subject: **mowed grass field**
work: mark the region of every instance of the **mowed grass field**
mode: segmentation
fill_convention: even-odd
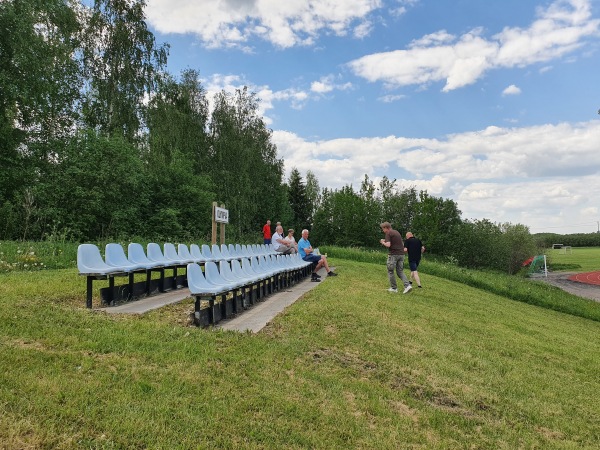
[[[556,271],[583,272],[587,272],[600,271],[600,247],[573,247],[568,253],[563,249],[547,249],[546,254],[551,268]]]
[[[138,448],[166,449],[191,448],[295,449],[299,448],[430,449],[597,449],[600,442],[600,322],[517,302],[456,282],[422,273],[423,288],[407,295],[389,294],[384,263],[372,264],[332,258],[340,276],[327,279],[274,320],[266,329],[254,335],[188,327],[187,316],[194,309],[191,299],[143,316],[112,316],[84,309],[85,279],[72,269],[0,273],[0,449]]]

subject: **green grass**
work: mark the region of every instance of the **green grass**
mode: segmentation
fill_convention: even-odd
[[[573,247],[570,253],[565,253],[560,249],[546,249],[546,253],[548,260],[549,268],[554,271],[589,272],[600,270],[600,247]]]
[[[548,284],[544,282],[507,274],[466,269],[449,263],[443,263],[431,260],[425,255],[419,267],[419,272],[434,275],[517,301],[531,304],[593,320],[600,322],[600,304],[592,300],[586,299],[567,293],[559,288]],[[328,247],[323,249],[328,255],[366,263],[381,264],[385,261],[386,253],[382,251],[371,251],[334,247]],[[600,249],[590,249],[589,254],[596,254],[600,256]],[[588,264],[583,260],[581,264]],[[574,257],[573,261],[578,261]]]
[[[340,275],[323,282],[256,335],[214,331],[185,326],[193,305],[191,299],[142,316],[112,316],[84,309],[85,282],[73,269],[0,273],[0,441],[3,448],[270,448],[420,448],[424,449],[495,448],[593,449],[600,445],[599,347],[600,323],[519,302],[423,272],[423,288],[405,296],[389,294],[384,264],[369,264],[332,257],[331,261]]]

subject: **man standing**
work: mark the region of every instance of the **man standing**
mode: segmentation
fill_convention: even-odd
[[[394,273],[394,269],[401,279],[404,285],[403,293],[405,294],[411,291],[412,287],[403,271],[404,253],[404,244],[400,233],[392,228],[390,222],[384,222],[380,225],[382,230],[385,234],[385,238],[380,240],[380,243],[390,250],[387,259],[387,268],[390,285],[389,292],[396,293],[398,292],[396,278]]]
[[[265,225],[264,225],[262,230],[263,234],[264,244],[266,245],[271,243],[271,236],[272,238],[271,231],[271,227],[270,229],[271,221],[267,220]]]
[[[420,279],[418,272],[418,266],[420,262],[422,253],[425,251],[425,248],[420,240],[414,236],[411,232],[406,232],[406,239],[404,243],[405,247],[405,250],[408,254],[409,267],[411,271],[410,279],[414,278],[417,283],[418,287],[421,288],[421,284]]]
[[[337,276],[337,274],[331,271],[328,265],[326,256],[322,255],[317,255],[313,253],[313,248],[308,240],[309,232],[306,228],[302,232],[302,238],[298,242],[298,252],[303,260],[309,262],[316,263],[310,280],[314,282],[319,282],[321,277],[319,276],[317,272],[321,267],[325,267],[328,276]]]
[[[296,253],[296,248],[288,241],[287,241],[283,235],[283,228],[280,224],[276,228],[276,232],[273,234],[271,242],[275,251],[279,253],[286,254],[291,254]]]

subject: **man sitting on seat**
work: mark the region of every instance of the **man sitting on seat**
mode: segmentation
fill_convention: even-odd
[[[322,266],[326,269],[328,276],[337,276],[337,274],[331,271],[328,265],[326,256],[322,255],[316,255],[308,239],[309,232],[306,228],[302,232],[302,238],[298,242],[298,251],[304,261],[311,262],[316,264],[311,277],[311,281],[317,282],[320,281],[320,277],[317,272]]]
[[[278,225],[275,232],[272,237],[271,242],[275,251],[279,253],[286,254],[291,254],[296,253],[296,249],[287,241],[283,235],[283,227],[280,225]]]

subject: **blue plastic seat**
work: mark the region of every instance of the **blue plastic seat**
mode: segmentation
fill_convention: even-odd
[[[228,291],[226,287],[213,284],[207,281],[200,266],[194,262],[187,265],[187,275],[188,287],[191,294],[195,296],[214,296],[219,295]]]
[[[222,256],[228,261],[232,261],[230,260],[236,259],[236,256],[230,253],[228,246],[224,244],[221,244],[220,249]]]
[[[223,254],[219,245],[215,244],[213,244],[211,248],[211,252],[216,261],[219,261],[224,260],[228,261],[232,259],[230,256],[226,255]]]
[[[219,271],[222,278],[227,281],[234,283],[239,283],[243,286],[246,286],[256,281],[248,276],[241,276],[234,274],[232,267],[232,263],[239,263],[238,259],[230,262],[224,261],[219,261]]]
[[[245,283],[237,282],[231,282],[226,280],[221,276],[216,263],[212,262],[207,262],[205,265],[205,277],[208,282],[217,286],[220,286],[227,290],[235,290],[243,286]]]
[[[193,262],[197,262],[196,260],[191,254],[186,244],[181,244],[180,242],[177,247],[177,254],[181,260],[183,260],[187,261],[187,263]]]
[[[80,274],[90,276],[104,276],[117,273],[122,272],[119,268],[106,264],[101,255],[97,246],[93,244],[82,244],[78,246],[77,257],[77,266]]]
[[[159,268],[163,265],[159,262],[148,259],[140,243],[130,243],[128,246],[128,259],[132,264],[136,264],[143,265],[147,269]]]
[[[202,252],[197,244],[191,244],[189,249],[191,255],[196,263],[204,263],[209,260],[202,253]]]
[[[255,257],[251,258],[251,265],[259,274],[263,274],[268,277],[271,277],[275,275],[275,271],[274,271],[269,268],[263,263],[261,261],[259,257]]]
[[[216,261],[216,259],[212,254],[210,247],[206,244],[203,244],[201,248],[202,248],[202,254],[207,260],[208,261]]]
[[[164,243],[164,256],[166,260],[170,261],[170,265],[185,265],[189,263],[193,262],[193,259],[184,259],[179,256],[175,247],[173,243]]]
[[[173,262],[165,258],[160,247],[158,243],[148,243],[147,248],[147,255],[148,259],[154,262],[160,262],[164,266],[169,266],[167,267],[173,266]]]
[[[255,283],[263,279],[259,276],[255,274],[250,274],[243,270],[242,265],[242,260],[232,260],[231,263],[231,270],[234,276],[240,279],[246,280],[250,283]]]
[[[244,257],[245,256],[242,250],[242,246],[239,244],[235,244],[235,254],[237,257],[238,258]],[[231,249],[230,252],[231,254]]]
[[[128,260],[126,256],[122,246],[116,243],[107,243],[105,249],[105,262],[110,266],[118,268],[124,272],[130,272],[142,270],[146,270],[145,265],[137,263],[133,263]]]
[[[251,263],[251,259],[247,258],[242,258],[244,259],[241,259],[242,270],[246,273],[251,276],[257,277],[258,279],[263,280],[267,278],[270,278],[266,274],[255,269],[255,268]]]

